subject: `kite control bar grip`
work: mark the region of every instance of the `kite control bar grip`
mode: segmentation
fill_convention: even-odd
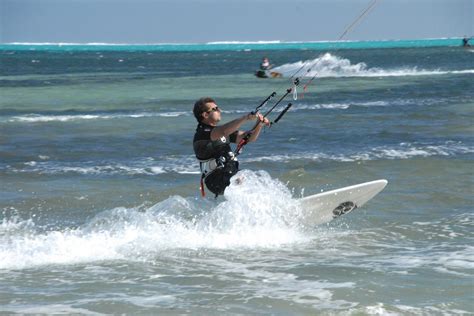
[[[252,115],[256,115],[261,107],[263,107],[269,100],[275,96],[276,96],[276,92],[272,92],[260,105],[256,107],[254,111],[251,112]]]

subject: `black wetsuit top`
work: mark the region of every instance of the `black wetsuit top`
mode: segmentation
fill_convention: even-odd
[[[197,126],[193,142],[193,146],[196,157],[200,160],[218,159],[222,159],[223,163],[222,165],[206,175],[203,175],[207,188],[217,196],[223,193],[225,189],[230,183],[230,178],[238,172],[238,161],[233,158],[233,153],[230,144],[230,142],[236,143],[237,131],[231,134],[228,138],[224,136],[217,140],[212,141],[210,136],[211,132],[215,127],[201,123]]]
[[[202,160],[207,160],[213,158],[218,158],[222,156],[226,156],[229,152],[233,152],[230,146],[230,142],[236,143],[237,132],[235,132],[229,136],[229,140],[224,136],[218,140],[212,141],[210,136],[211,132],[215,127],[201,123],[197,127],[193,142],[194,151],[197,159]]]

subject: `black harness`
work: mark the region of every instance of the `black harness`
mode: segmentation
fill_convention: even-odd
[[[239,171],[239,163],[230,146],[230,142],[235,142],[237,133],[230,134],[229,138],[223,137],[213,142],[210,137],[211,131],[215,127],[200,123],[197,127],[193,142],[194,151],[200,164],[201,176],[201,194],[205,197],[204,185],[217,196],[223,194],[227,186],[230,185],[230,178]]]

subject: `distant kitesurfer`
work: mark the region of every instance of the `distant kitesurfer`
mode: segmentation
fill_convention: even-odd
[[[267,70],[271,69],[273,65],[271,65],[268,58],[266,57],[264,57],[260,66],[260,70]]]
[[[268,78],[268,76],[267,72],[272,66],[270,63],[268,58],[266,57],[264,57],[261,63],[258,71],[256,72],[256,76],[260,78]]]
[[[246,136],[248,132],[238,130],[242,124],[248,121],[255,120],[259,120],[248,141],[251,142],[257,140],[263,125],[270,125],[269,120],[265,118],[259,113],[250,113],[220,126],[217,126],[221,119],[221,110],[217,105],[214,99],[207,97],[203,97],[195,102],[193,112],[198,123],[194,137],[193,144],[195,154],[200,163],[201,173],[201,191],[204,196],[204,183],[209,190],[217,196],[223,194],[225,189],[230,183],[230,178],[238,172],[239,168],[239,164],[231,148],[230,143],[238,143]]]
[[[269,71],[273,66],[267,57],[264,57],[258,71],[257,71],[255,75],[260,78],[267,78],[270,76],[274,78],[279,77],[281,77],[281,74],[277,72],[269,72]]]
[[[471,45],[469,43],[469,39],[470,38],[464,37],[462,41],[463,43],[463,47],[471,47]]]

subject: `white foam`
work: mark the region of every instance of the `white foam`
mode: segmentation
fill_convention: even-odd
[[[169,249],[194,249],[208,248],[225,249],[262,247],[273,248],[292,243],[306,242],[310,239],[303,234],[297,221],[298,204],[286,187],[263,171],[259,172],[242,171],[238,175],[240,182],[233,181],[225,195],[226,200],[217,204],[207,201],[193,200],[175,196],[148,208],[143,207],[129,208],[120,207],[102,212],[84,225],[77,228],[42,232],[33,224],[32,220],[4,219],[0,233],[0,269],[21,268],[47,264],[67,264],[103,260],[145,260]]]
[[[441,156],[453,156],[474,153],[474,148],[463,144],[462,142],[447,141],[443,144],[437,145],[410,143],[401,143],[397,146],[382,146],[374,147],[363,152],[358,152],[342,154],[336,154],[304,152],[291,154],[265,156],[248,158],[244,161],[251,162],[269,161],[276,162],[289,162],[293,160],[304,160],[321,161],[328,160],[346,162],[350,162],[362,160],[404,159],[420,157]]]
[[[450,314],[452,313],[462,315],[468,313],[465,311],[447,308],[448,307],[442,308],[435,306],[430,306],[418,307],[406,305],[397,304],[393,305],[386,305],[382,303],[376,303],[378,304],[365,307],[364,314],[373,315],[378,315],[397,316],[409,314],[410,315],[446,314],[446,313]]]
[[[351,107],[374,107],[397,106],[410,106],[429,105],[440,104],[444,102],[448,102],[451,101],[443,98],[403,99],[398,98],[390,100],[382,101],[384,100],[368,101],[352,101],[348,100],[344,102],[338,103],[322,103],[312,104],[304,103],[304,98],[292,106],[291,111],[298,111],[317,110],[328,109],[332,110],[336,109],[343,110],[347,109]],[[247,113],[252,109],[241,109],[237,110],[233,110],[223,111],[223,113],[229,113],[236,114]],[[277,113],[283,111],[284,107],[277,107],[273,112]]]
[[[413,306],[398,304],[386,304],[378,302],[373,305],[363,306],[360,305],[356,307],[348,309],[348,310],[340,315],[377,315],[392,316],[415,315],[467,315],[471,314],[468,310],[454,309],[450,304],[440,303],[435,306]]]
[[[335,289],[350,288],[354,288],[356,283],[348,282],[335,283],[326,281],[301,279],[294,274],[281,272],[273,272],[261,269],[249,269],[248,265],[237,265],[233,263],[232,266],[223,270],[233,274],[241,275],[243,280],[258,280],[264,286],[254,287],[254,297],[264,297],[279,300],[289,300],[297,304],[312,305],[319,309],[329,308],[334,309],[345,309],[357,306],[357,303],[353,303],[342,300],[332,300],[333,294],[331,290]]]
[[[61,315],[69,315],[73,314],[80,315],[103,315],[103,313],[100,313],[89,310],[91,309],[73,307],[69,305],[63,304],[48,304],[44,306],[22,307],[22,306],[14,308],[15,313],[26,314],[41,314],[50,315],[54,314]]]
[[[248,44],[278,44],[282,42],[278,40],[268,41],[260,40],[262,41],[221,41],[209,42],[206,44],[211,45],[216,45],[229,44],[233,45]]]
[[[150,157],[137,159],[127,162],[127,164],[115,161],[105,161],[71,162],[65,163],[51,160],[37,161],[30,161],[23,163],[24,168],[14,167],[9,167],[9,171],[16,173],[34,172],[41,174],[53,174],[74,173],[86,175],[154,175],[166,173],[193,174],[199,174],[199,166],[195,157],[191,155],[186,156],[170,157],[164,157],[159,160]]]
[[[445,268],[449,270],[458,269],[463,269],[467,270],[469,269],[474,270],[474,246],[466,246],[466,248],[453,252],[439,256],[437,263],[441,265]]]
[[[325,77],[389,77],[412,76],[442,75],[449,74],[470,74],[474,73],[474,69],[450,71],[443,71],[439,69],[430,70],[424,69],[419,69],[416,67],[407,67],[388,69],[376,68],[369,68],[366,63],[362,62],[353,65],[350,60],[333,55],[328,52],[312,60],[300,61],[290,64],[286,64],[273,68],[272,71],[278,72],[288,77],[294,75],[298,70],[297,76],[301,77],[313,77],[315,76],[320,78]]]
[[[347,103],[327,103],[325,104],[314,104],[310,105],[304,104],[298,104],[294,106],[292,110],[297,110],[295,111],[302,110],[309,110],[330,109],[348,109],[351,105]],[[283,109],[279,109],[280,112]]]
[[[70,162],[66,163],[50,160],[28,161],[23,163],[23,166],[8,166],[8,171],[14,173],[62,174],[67,173],[74,173],[86,175],[153,175],[169,173],[188,174],[196,175],[200,173],[197,161],[193,155],[173,156],[156,159],[150,157],[127,161],[127,163],[112,161]],[[350,152],[336,154],[321,152],[297,152],[293,153],[267,156],[245,157],[240,158],[244,163],[259,162],[278,162],[287,163],[298,160],[317,161],[335,161],[346,162],[394,159],[410,159],[420,157],[443,156],[455,156],[474,153],[474,148],[466,145],[461,142],[448,141],[441,144],[402,143],[392,146],[379,146],[370,148],[362,152]]]
[[[56,122],[65,122],[87,120],[109,120],[113,119],[136,118],[161,117],[171,117],[188,116],[192,114],[184,111],[176,111],[174,112],[157,113],[149,112],[126,114],[88,114],[66,115],[50,115],[30,114],[19,116],[14,116],[9,119],[8,118],[8,122],[22,122],[33,123]]]

